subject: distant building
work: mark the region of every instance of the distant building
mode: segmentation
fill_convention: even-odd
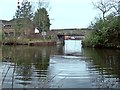
[[[13,36],[15,31],[15,30],[11,22],[12,21],[2,20],[1,19],[2,25],[1,24],[2,28],[2,31],[5,37],[6,35],[6,37],[9,36]]]
[[[11,37],[15,35],[15,32],[17,32],[15,30],[17,30],[17,28],[16,28],[15,24],[16,25],[16,20],[15,19],[12,19],[13,20],[7,21],[7,20],[0,20],[0,30],[2,30],[5,37]],[[21,29],[23,30],[23,34],[27,36],[27,35],[29,35],[34,33],[34,26],[33,23],[30,20],[27,19],[25,23],[24,22],[20,24],[24,25],[24,28]],[[21,22],[23,19],[21,19]],[[27,23],[26,25],[25,23]],[[24,24],[25,24],[25,25]]]

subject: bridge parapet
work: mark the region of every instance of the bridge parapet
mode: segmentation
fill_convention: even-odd
[[[85,29],[55,29],[51,30],[54,34],[59,35],[72,35],[70,36],[74,35],[79,36],[84,36],[89,32],[92,30],[85,28],[87,29],[83,28]]]

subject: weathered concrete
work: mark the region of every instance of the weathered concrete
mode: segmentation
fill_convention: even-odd
[[[64,42],[65,38],[63,37],[68,36],[81,36],[82,38],[80,39],[85,39],[83,38],[91,32],[91,30],[87,28],[78,29],[74,28],[76,29],[53,29],[47,33],[49,34],[47,35],[51,35],[57,38],[56,39],[57,44],[64,44]]]

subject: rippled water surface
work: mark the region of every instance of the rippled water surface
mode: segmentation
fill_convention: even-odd
[[[66,40],[64,46],[60,45],[56,46],[41,46],[37,47],[21,46],[3,46],[2,49],[2,61],[0,64],[0,71],[2,71],[2,87],[5,88],[120,88],[120,52],[119,50],[105,49],[98,49],[82,48],[80,40]]]

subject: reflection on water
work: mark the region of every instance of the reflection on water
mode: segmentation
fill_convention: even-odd
[[[2,66],[1,66],[3,70],[2,73],[2,82],[3,88],[120,88],[120,51],[118,50],[103,49],[99,49],[81,48],[81,41],[77,40],[66,40],[64,46],[60,45],[56,46],[45,47],[45,46],[36,47],[22,46],[3,46],[2,49]]]
[[[90,49],[84,49],[85,56],[90,57],[92,57],[92,60],[87,61],[88,66],[87,64],[87,66],[89,70],[91,75],[95,77],[96,78],[92,79],[92,81],[94,84],[95,85],[100,88],[104,87],[107,88],[120,88],[120,51],[118,50],[102,49],[92,49],[88,48]],[[96,74],[93,73],[98,73],[97,77]]]
[[[64,53],[66,54],[70,53],[68,54],[73,53],[77,53],[81,52],[81,46],[82,48],[81,43],[81,41],[79,40],[66,40],[65,42],[66,44],[64,46]]]
[[[38,85],[44,83],[44,82],[47,78],[47,74],[48,70],[47,70],[49,63],[50,54],[52,49],[52,47],[32,47],[24,46],[10,47],[6,46],[4,47],[3,48],[3,64],[4,68],[3,72],[2,76],[3,74],[3,87],[7,87],[9,88],[14,87],[16,88],[21,87],[19,88],[24,87],[37,87],[41,85]]]

